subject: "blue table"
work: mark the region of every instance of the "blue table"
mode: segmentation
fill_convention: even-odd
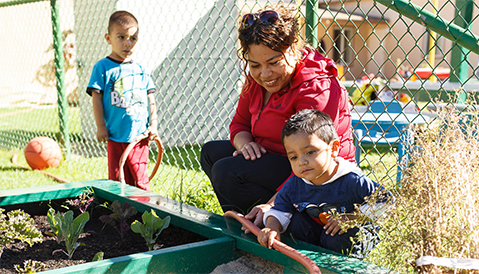
[[[406,167],[408,160],[408,151],[414,140],[412,133],[408,129],[410,124],[425,124],[429,121],[430,117],[416,113],[394,113],[382,112],[383,113],[362,112],[358,113],[355,109],[351,110],[352,126],[355,137],[355,144],[356,148],[355,155],[356,162],[359,164],[360,160],[361,150],[361,143],[392,145],[398,145],[398,168],[397,181],[400,182],[402,171]]]

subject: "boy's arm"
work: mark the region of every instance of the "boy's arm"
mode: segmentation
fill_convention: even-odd
[[[262,229],[258,235],[258,242],[262,245],[271,249],[273,244],[274,239],[279,240],[280,240],[280,232],[282,229],[282,227],[278,219],[277,219],[273,216],[269,216],[266,221],[266,227]]]
[[[148,99],[149,103],[150,115],[149,122],[150,124],[148,128],[149,135],[149,139],[152,140],[158,137],[158,120],[156,104],[155,100],[154,93],[148,93]]]
[[[109,139],[109,134],[104,119],[104,115],[103,110],[104,112],[103,103],[103,95],[99,93],[95,92],[92,92],[92,98],[93,108],[94,118],[96,123],[97,129],[97,137],[98,141],[108,141]]]

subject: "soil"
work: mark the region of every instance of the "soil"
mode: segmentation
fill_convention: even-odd
[[[112,258],[136,253],[148,251],[145,241],[140,234],[135,233],[130,230],[126,233],[122,242],[118,231],[110,225],[106,225],[97,218],[103,215],[110,214],[112,210],[102,207],[95,206],[93,210],[89,206],[90,219],[86,224],[78,242],[84,244],[84,246],[79,246],[74,253],[71,260],[62,252],[53,252],[61,249],[65,250],[65,246],[63,241],[58,244],[55,237],[50,235],[50,226],[47,220],[46,214],[49,208],[49,202],[37,203],[2,207],[6,210],[4,213],[14,209],[22,209],[31,215],[34,220],[36,227],[43,233],[43,242],[35,244],[31,247],[18,241],[5,249],[0,259],[0,273],[4,274],[17,273],[14,268],[14,264],[22,267],[25,260],[34,260],[43,263],[45,266],[42,271],[54,269],[91,262],[97,252],[104,252],[104,259]],[[170,226],[161,232],[157,240],[157,245],[163,248],[206,240],[207,238],[195,233],[170,224]],[[50,205],[57,210],[67,211],[60,206],[66,202],[63,200],[50,201]],[[130,219],[129,224],[135,220],[141,220],[141,214],[139,213]],[[79,213],[78,209],[71,208],[74,212],[76,217]]]

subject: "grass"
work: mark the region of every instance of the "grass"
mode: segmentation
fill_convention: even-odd
[[[202,171],[195,169],[186,169],[170,163],[179,163],[175,159],[179,158],[183,154],[192,150],[182,149],[181,153],[170,150],[165,151],[164,158],[165,159],[155,177],[150,182],[150,186],[153,192],[215,213],[222,214],[220,207],[209,181]],[[12,162],[12,158],[14,154],[18,155],[18,164],[22,166],[28,167],[22,151],[18,150],[6,150],[0,149],[0,184],[3,190],[46,185],[57,184],[56,180],[40,172],[15,166]],[[79,181],[83,181],[107,178],[107,157],[93,157],[85,158],[77,156],[68,161],[62,161],[59,167],[44,169],[49,173],[71,182]],[[150,175],[154,164],[150,162],[149,168]]]

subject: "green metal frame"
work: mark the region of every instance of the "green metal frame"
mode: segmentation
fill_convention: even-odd
[[[52,274],[61,273],[90,273],[94,269],[94,273],[142,273],[173,272],[177,273],[200,272],[211,272],[216,266],[234,260],[244,252],[250,253],[285,266],[284,273],[291,273],[306,272],[305,267],[298,262],[277,251],[266,248],[258,244],[255,236],[251,234],[245,235],[241,228],[241,224],[233,219],[227,218],[130,186],[107,180],[95,180],[91,181],[0,191],[0,206],[13,205],[58,199],[71,198],[75,197],[89,189],[93,190],[96,196],[111,201],[118,200],[122,203],[128,202],[141,212],[152,209],[162,218],[170,215],[172,224],[204,236],[210,239],[202,242],[136,254],[54,270],[43,272]],[[312,245],[302,242],[296,242],[284,236],[283,241],[314,260],[323,273],[392,273],[389,270]],[[149,202],[139,202],[147,199]]]

